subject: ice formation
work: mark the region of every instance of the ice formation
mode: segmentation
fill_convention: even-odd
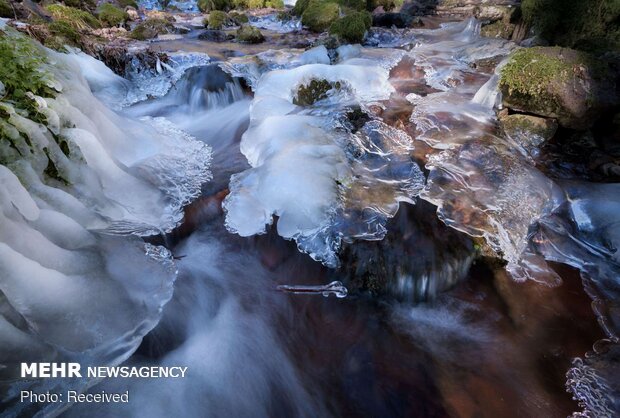
[[[324,48],[307,51],[298,61],[301,65],[270,71],[262,75],[254,85],[255,95],[250,112],[250,127],[243,136],[241,150],[253,168],[232,176],[230,184],[231,193],[224,202],[227,229],[244,236],[264,233],[274,216],[278,216],[277,229],[282,237],[295,240],[301,250],[330,266],[338,265],[337,253],[342,241],[382,239],[385,234],[385,221],[396,213],[400,201],[411,201],[423,185],[423,175],[409,155],[413,148],[411,139],[408,135],[377,120],[371,120],[354,133],[346,115],[354,108],[388,98],[394,89],[388,81],[388,70],[370,60],[352,57],[336,65],[303,63],[306,59],[319,60]],[[318,94],[313,103],[300,103],[300,89],[319,84],[326,90]]]
[[[0,232],[0,353],[4,367],[0,373],[1,381],[11,380],[18,369],[10,366],[26,360],[79,361],[82,365],[120,363],[133,352],[145,334],[157,324],[163,306],[170,299],[176,271],[170,252],[164,248],[147,244],[137,237],[169,231],[181,221],[183,206],[199,194],[201,185],[209,179],[210,149],[164,120],[135,121],[114,113],[93,96],[89,87],[104,94],[107,85],[114,87],[125,85],[104,66],[76,54],[59,54],[33,45],[42,60],[40,71],[48,75],[48,84],[58,93],[53,97],[29,96],[41,119],[35,121],[9,101],[0,102],[3,115],[0,125],[3,140],[0,146],[0,222],[3,226]],[[51,390],[53,385],[69,385],[84,391],[93,382],[85,381],[39,380],[25,381],[21,387]],[[28,405],[13,401],[20,393],[10,390],[5,398],[9,414],[17,414]],[[67,405],[50,403],[44,407],[45,414]],[[16,39],[21,35],[7,32]]]

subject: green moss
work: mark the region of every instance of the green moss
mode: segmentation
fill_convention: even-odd
[[[292,10],[292,13],[296,16],[301,16],[303,13],[307,8],[310,2],[310,0],[297,0]]]
[[[264,5],[264,0],[246,0],[247,4],[247,7],[250,9],[255,9],[262,8]]]
[[[118,26],[128,19],[127,13],[123,10],[109,3],[105,3],[100,6],[98,13],[99,18],[106,26],[111,27]]]
[[[216,29],[218,30],[223,28],[226,24],[229,19],[227,14],[222,11],[214,10],[209,14],[208,21],[208,27],[211,29]]]
[[[74,28],[78,30],[84,30],[98,28],[102,25],[100,23],[93,15],[86,11],[71,7],[64,6],[59,4],[55,4],[45,7],[54,19],[66,21],[68,23]]]
[[[370,13],[366,11],[362,12],[353,12],[339,19],[332,23],[329,30],[330,34],[337,36],[341,40],[351,43],[361,43],[363,40],[366,32],[370,27],[372,23],[372,17]]]
[[[157,35],[162,34],[170,33],[173,29],[173,25],[169,22],[163,19],[149,19],[136,26],[133,30],[130,35],[133,39],[141,40],[145,40],[155,38]]]
[[[248,5],[247,4],[247,0],[231,0],[231,6],[235,9],[239,9],[244,10],[242,9],[247,9]]]
[[[32,144],[27,136],[22,133],[11,124],[11,114],[17,113],[29,119],[39,123],[47,123],[47,117],[41,113],[31,94],[43,97],[56,97],[58,91],[52,87],[55,83],[53,75],[46,71],[45,67],[50,65],[44,52],[29,38],[11,29],[0,31],[0,80],[4,89],[0,102],[0,141],[9,141],[12,152],[3,152],[0,156],[0,163],[5,164],[12,162],[21,156],[25,156],[32,151]]]
[[[229,17],[235,22],[235,24],[240,26],[245,23],[249,23],[249,19],[247,15],[237,12],[233,11],[229,13]]]
[[[402,6],[404,0],[367,0],[367,10],[372,11],[378,7],[382,7],[387,13],[395,8]]]
[[[263,42],[265,39],[259,29],[254,27],[250,25],[243,25],[237,30],[236,37],[237,35],[237,40],[241,42],[254,44]]]
[[[285,6],[283,0],[268,0],[264,2],[264,7],[269,8],[279,9],[283,9]]]
[[[524,20],[533,26],[538,33],[553,44],[590,51],[597,51],[616,50],[620,49],[620,1],[616,0],[523,0],[521,7]]]
[[[230,0],[198,0],[197,5],[200,11],[205,12],[209,12],[213,10],[217,10],[226,11],[230,10],[232,8],[232,4]]]
[[[319,0],[311,0],[305,11],[303,12],[301,21],[304,26],[315,32],[323,32],[338,18],[340,9],[338,4],[332,2]]]
[[[515,29],[516,25],[511,23],[507,23],[501,20],[499,20],[491,24],[483,26],[481,29],[481,35],[485,37],[493,38],[497,38],[510,39]]]
[[[56,50],[64,50],[64,45],[68,44],[74,46],[80,46],[81,34],[67,22],[62,20],[52,22],[48,25],[48,29],[53,36],[48,39],[45,39],[45,44],[46,46]]]
[[[523,48],[514,53],[509,61],[501,71],[500,88],[507,90],[510,93],[516,93],[535,96],[544,93],[548,84],[552,81],[558,79],[568,79],[572,71],[572,66],[561,59],[543,54],[539,52],[539,48]]]
[[[83,10],[88,11],[94,10],[96,7],[96,0],[64,0],[63,2],[65,6],[76,8]]]
[[[367,1],[365,0],[337,0],[338,4],[345,8],[346,8],[358,11],[362,11],[366,10],[367,6]]]
[[[321,100],[326,99],[331,91],[341,89],[341,83],[337,82],[333,83],[323,79],[313,79],[308,83],[299,87],[293,101],[294,104],[301,106],[309,106]]]
[[[14,10],[7,0],[0,0],[0,17],[7,18],[14,18],[15,16]]]
[[[0,31],[0,81],[4,84],[5,92],[3,100],[9,102],[22,109],[27,109],[30,105],[31,100],[26,95],[27,91],[43,97],[54,97],[57,93],[55,89],[51,87],[53,79],[51,75],[42,70],[42,65],[47,63],[46,57],[37,49],[32,40],[23,36],[9,36],[6,32]]]

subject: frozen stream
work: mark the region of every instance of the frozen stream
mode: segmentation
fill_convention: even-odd
[[[53,384],[85,391],[131,392],[129,404],[68,405],[21,404],[16,397],[22,387],[51,390],[49,381],[15,382],[15,376],[0,370],[3,410],[0,416],[60,414],[67,417],[278,417],[399,416],[560,417],[585,409],[595,416],[612,416],[618,377],[607,361],[618,355],[620,258],[615,250],[620,244],[620,188],[615,184],[589,184],[577,177],[558,179],[536,164],[530,152],[500,135],[495,110],[498,103],[496,66],[517,46],[507,41],[479,37],[479,24],[474,19],[431,29],[376,31],[367,46],[343,46],[335,50],[281,48],[214,62],[204,55],[177,55],[154,76],[126,81],[86,54],[52,55],[63,94],[44,105],[58,117],[57,133],[84,156],[76,162],[56,149],[54,155],[67,183],[43,184],[35,173],[44,171],[42,154],[8,168],[0,165],[0,336],[3,350],[28,354],[29,359],[74,360],[84,364],[187,365],[187,379],[66,379]],[[27,136],[47,141],[34,124],[15,114]],[[502,254],[493,263],[476,257],[482,250]],[[584,356],[600,339],[597,355]]]

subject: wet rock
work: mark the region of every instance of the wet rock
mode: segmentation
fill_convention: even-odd
[[[511,23],[507,23],[501,20],[491,24],[483,26],[481,29],[481,35],[485,37],[496,38],[511,39],[513,34],[515,30],[516,25]]]
[[[412,16],[424,16],[429,15],[434,13],[437,6],[438,0],[414,0],[412,1],[408,1],[403,4],[399,12]]]
[[[223,42],[232,40],[235,37],[221,30],[213,30],[209,29],[202,32],[198,37],[199,39],[214,42]]]
[[[554,119],[544,118],[529,115],[517,114],[500,117],[500,122],[505,135],[511,140],[516,143],[533,156],[537,154],[540,147],[554,136],[558,128],[558,123]]]
[[[237,41],[241,42],[253,44],[260,43],[266,41],[263,35],[259,29],[249,25],[242,25],[236,32]]]
[[[391,28],[391,27],[402,28],[410,27],[413,24],[414,20],[413,16],[405,13],[383,13],[381,14],[373,15],[372,26],[386,27]]]
[[[191,29],[186,26],[182,25],[175,24],[174,27],[174,32],[178,34],[187,34],[191,32]]]
[[[174,26],[167,20],[156,18],[154,19],[149,19],[141,23],[134,28],[130,36],[135,39],[139,40],[143,40],[152,39],[156,37],[161,34],[171,33],[174,32]]]
[[[513,54],[501,73],[499,87],[502,93],[504,106],[522,112],[557,119],[561,126],[573,129],[586,129],[592,126],[600,116],[619,102],[615,92],[615,78],[606,64],[585,53],[560,47],[536,47],[519,50]]]

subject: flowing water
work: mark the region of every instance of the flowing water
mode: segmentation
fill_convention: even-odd
[[[188,365],[187,379],[54,380],[55,384],[84,390],[131,391],[130,404],[66,405],[24,405],[15,400],[22,387],[50,390],[49,380],[20,382],[0,370],[6,415],[44,413],[72,416],[236,416],[419,416],[566,416],[583,408],[589,416],[611,416],[617,409],[617,377],[609,366],[617,355],[619,246],[618,187],[613,184],[586,184],[580,177],[556,179],[521,145],[501,136],[497,124],[497,67],[516,46],[510,42],[479,37],[479,23],[472,19],[431,29],[375,30],[366,45],[303,50],[284,46],[215,61],[199,51],[180,53],[178,41],[165,44],[174,59],[149,72],[137,68],[124,80],[85,54],[53,55],[63,96],[45,105],[59,117],[58,133],[83,155],[78,164],[55,154],[71,185],[43,184],[35,172],[44,168],[37,159],[8,168],[0,166],[3,226],[1,232],[0,333],[9,345],[0,349],[37,359],[77,360],[83,364]],[[506,262],[480,262],[482,237]],[[300,90],[314,81],[323,86],[317,100],[305,100]],[[254,24],[277,31],[275,18],[260,18]],[[297,29],[288,22],[281,32]]]

